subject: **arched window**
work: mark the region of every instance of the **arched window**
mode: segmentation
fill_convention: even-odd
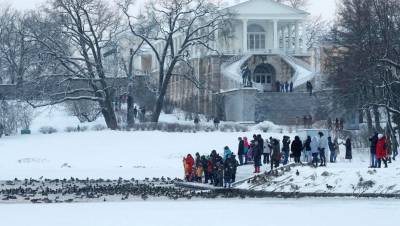
[[[247,33],[248,39],[248,49],[251,50],[263,50],[265,49],[266,37],[266,33],[263,27],[257,24],[250,24],[247,29],[248,35]]]
[[[272,65],[268,64],[261,64],[256,67],[254,71],[253,81],[256,83],[260,83],[263,84],[268,83],[266,84],[271,84],[273,79],[275,75],[275,70]]]

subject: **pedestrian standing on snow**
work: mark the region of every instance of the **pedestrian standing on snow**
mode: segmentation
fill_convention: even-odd
[[[263,160],[264,165],[265,164],[269,164],[270,163],[271,147],[270,142],[272,139],[272,137],[270,137],[269,140],[267,138],[264,142]]]
[[[248,164],[248,159],[247,155],[249,151],[250,147],[250,145],[248,141],[248,138],[246,137],[243,138],[244,150],[244,157],[245,161],[244,164]]]
[[[326,166],[326,154],[325,152],[327,151],[326,147],[328,147],[328,142],[323,133],[321,132],[318,133],[320,137],[318,147],[319,152],[320,156],[320,166]]]
[[[369,137],[370,145],[370,168],[376,168],[377,166],[377,160],[376,153],[378,138],[378,133],[376,132],[375,131],[374,135]]]
[[[284,158],[283,165],[287,165],[289,160],[290,145],[291,141],[290,142],[290,137],[286,136],[284,136],[282,142],[282,151],[284,154]]]
[[[332,163],[336,162],[336,152],[334,146],[334,144],[331,137],[328,137],[328,145],[330,153],[330,163]]]
[[[391,159],[392,153],[392,144],[391,140],[390,135],[388,135],[384,136],[386,137],[387,151],[388,155],[387,158],[388,163],[392,163]]]
[[[223,159],[224,161],[230,157],[233,153],[229,148],[228,146],[225,146],[224,149]]]
[[[285,83],[285,92],[288,93],[289,91],[289,84],[287,80]]]
[[[294,157],[295,164],[296,163],[300,163],[300,159],[302,150],[303,149],[303,145],[299,137],[300,136],[295,136],[295,138],[291,145],[291,150]]]
[[[232,155],[231,158],[234,164],[234,169],[232,177],[232,182],[233,184],[236,180],[236,177],[237,169],[239,165],[239,163],[236,159],[236,156],[234,155]]]
[[[220,119],[217,117],[215,117],[213,121],[215,129],[218,130],[219,129]]]
[[[196,182],[200,182],[201,184],[202,180],[203,169],[202,160],[200,154],[198,152],[194,155],[196,156],[195,159],[195,178]]]
[[[317,137],[313,137],[311,141],[311,146],[310,144],[311,148],[312,160],[312,164],[316,169],[318,166],[318,157],[319,153],[320,153],[318,148],[319,146],[318,140]]]
[[[337,158],[340,154],[340,149],[339,144],[337,136],[334,140],[334,145],[335,155],[334,162],[338,161],[337,160]]]
[[[254,139],[254,144],[252,148],[253,154],[254,168],[254,172],[252,173],[260,173],[261,161],[261,157],[263,150],[261,148],[259,139],[256,137],[255,141]]]
[[[376,151],[376,155],[378,160],[377,165],[378,168],[382,168],[381,167],[382,160],[384,162],[385,166],[386,169],[387,167],[387,145],[386,140],[383,134],[379,134],[378,137],[378,139]]]
[[[352,148],[351,139],[348,137],[346,140],[345,144],[346,150],[346,152],[345,159],[349,160],[350,163],[352,159]]]
[[[304,153],[304,161],[308,163],[311,163],[312,162],[311,145],[311,137],[309,136],[307,136],[307,138],[305,142],[304,143],[304,149],[303,147]]]
[[[291,81],[289,85],[290,89],[290,92],[293,92],[293,81]]]
[[[188,154],[185,160],[186,161],[187,173],[186,179],[188,182],[192,182],[194,179],[194,174],[193,167],[195,162],[191,154]]]
[[[238,147],[238,152],[239,164],[242,165],[243,165],[244,152],[244,142],[242,138],[240,136],[238,139],[239,142]]]
[[[270,150],[272,151],[271,156],[271,172],[275,166],[275,168],[279,167],[280,163],[282,157],[280,149],[280,141],[276,139],[272,139],[274,140],[271,142],[272,149]]]
[[[230,188],[233,181],[234,168],[235,160],[231,157],[233,156],[229,156],[229,158],[224,161],[224,188]]]

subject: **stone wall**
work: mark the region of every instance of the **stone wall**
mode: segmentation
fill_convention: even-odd
[[[244,88],[223,93],[224,106],[225,116],[225,120],[228,121],[251,122],[255,121],[256,109],[256,99],[254,98],[257,94],[258,90],[251,88]]]

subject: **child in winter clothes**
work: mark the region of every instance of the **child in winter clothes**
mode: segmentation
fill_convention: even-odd
[[[233,153],[229,148],[230,147],[226,146],[224,148],[224,156],[223,154],[224,158],[223,157],[224,161],[228,159]]]
[[[243,138],[244,153],[245,163],[243,164],[247,164],[248,162],[248,154],[247,156],[250,146],[248,140],[248,138],[246,137]]]
[[[235,160],[231,155],[229,158],[225,160],[224,165],[224,187],[226,188],[230,188],[232,183],[233,183],[233,177],[235,165]]]
[[[191,182],[192,181],[193,181],[194,174],[193,170],[193,166],[195,162],[192,156],[190,155],[192,154],[188,154],[185,160],[186,165],[187,169],[187,173],[186,180]]]

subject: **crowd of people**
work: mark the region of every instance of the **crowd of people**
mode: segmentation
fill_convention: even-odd
[[[183,158],[183,162],[185,171],[185,179],[190,182],[209,183],[215,186],[225,187],[229,188],[236,179],[236,174],[238,166],[249,164],[254,166],[254,173],[261,173],[261,168],[263,165],[272,170],[282,165],[287,165],[292,159],[296,163],[303,163],[312,165],[313,167],[326,166],[327,162],[335,163],[339,154],[339,145],[345,145],[346,152],[345,159],[351,161],[352,157],[352,148],[351,139],[347,138],[345,143],[339,143],[337,138],[333,139],[324,135],[321,131],[318,136],[312,137],[308,136],[303,142],[297,135],[292,142],[289,136],[283,136],[282,142],[276,138],[271,137],[264,139],[260,134],[254,135],[250,141],[247,137],[238,137],[238,144],[237,155],[235,155],[227,145],[224,149],[222,157],[214,150],[207,156],[196,153],[194,157],[190,154]]]
[[[330,130],[343,131],[344,129],[344,119],[342,118],[336,118],[333,123],[332,118],[328,118],[327,121],[327,128]]]
[[[239,164],[236,157],[227,145],[224,149],[223,157],[219,155],[216,150],[212,150],[211,154],[207,156],[203,155],[201,157],[199,153],[195,153],[195,158],[190,154],[183,158],[183,162],[185,174],[185,180],[190,182],[209,183],[215,186],[220,187],[230,188],[232,184],[236,180],[236,176],[237,168]]]
[[[395,160],[398,153],[397,149],[393,148],[390,136],[386,136],[382,134],[378,134],[376,131],[375,134],[369,138],[370,144],[370,154],[371,158],[370,163],[370,168],[381,168],[383,162],[385,168],[389,167],[388,166],[388,163],[392,163],[392,159]]]
[[[276,91],[279,92],[284,92],[288,93],[289,92],[293,92],[293,81],[288,82],[290,81],[283,82],[278,80],[275,85],[276,85]]]

